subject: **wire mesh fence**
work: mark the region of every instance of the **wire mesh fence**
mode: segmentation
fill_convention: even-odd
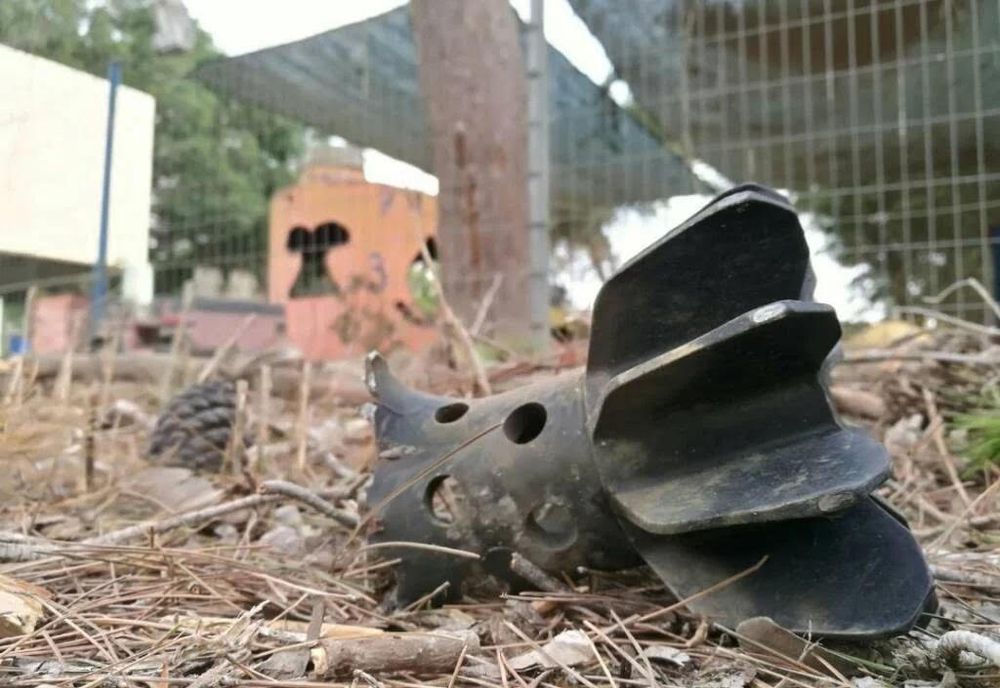
[[[609,275],[621,246],[641,247],[710,195],[732,183],[755,181],[786,191],[804,213],[810,235],[821,238],[841,286],[864,301],[919,314],[929,298],[964,278],[976,278],[995,294],[1000,235],[1000,3],[994,0],[756,0],[736,3],[663,0],[558,0],[584,22],[608,67],[604,80],[584,75],[576,57],[548,48],[548,79],[550,236],[556,249],[552,279],[568,294]],[[409,8],[405,7],[291,44],[227,59],[204,48],[157,56],[154,68],[125,58],[125,83],[151,92],[157,100],[149,246],[154,295],[176,312],[182,292],[198,298],[283,305],[289,333],[322,356],[342,354],[319,343],[332,331],[348,335],[358,353],[380,338],[395,341],[394,322],[424,332],[432,299],[418,269],[426,247],[436,254],[437,204],[432,177],[432,147]],[[974,290],[951,290],[933,309],[985,322],[993,315]],[[30,43],[31,33],[0,31],[0,41],[44,55],[46,43]],[[459,280],[487,293],[497,275],[462,274]],[[332,311],[315,299],[337,293],[349,306]],[[98,74],[104,63],[96,59],[73,65]],[[528,264],[505,280],[529,278]],[[6,294],[21,293],[19,285],[7,279]],[[377,181],[412,187],[393,191]]]
[[[920,304],[954,282],[969,277],[991,284],[1000,210],[997,145],[1000,122],[1000,17],[997,2],[932,0],[781,0],[777,2],[718,2],[573,0],[572,5],[604,46],[616,78],[629,87],[623,109],[637,115],[662,137],[664,152],[645,151],[647,157],[680,150],[689,162],[703,161],[732,181],[759,181],[787,191],[834,242],[839,261],[869,267],[855,286],[901,310]],[[991,317],[981,298],[969,290],[956,290],[936,308],[974,320]],[[554,174],[574,174],[589,162],[578,159]],[[553,122],[553,129],[582,129],[573,119]]]
[[[551,231],[554,240],[588,256],[589,266],[605,276],[611,270],[609,233],[639,231],[621,216],[631,208],[664,222],[657,209],[678,195],[713,193],[729,182],[756,181],[787,191],[853,280],[849,286],[864,299],[906,311],[969,276],[992,286],[1000,209],[996,143],[1000,138],[1000,13],[997,2],[970,0],[791,0],[733,3],[573,0],[569,3],[603,47],[612,69],[605,83],[593,84],[555,50],[549,56]],[[265,52],[208,68],[201,79],[226,98],[254,103],[238,109],[250,130],[261,132],[275,116],[306,124],[315,137],[338,133],[428,167],[430,138],[424,121],[412,39],[405,9],[301,42],[295,53],[315,70],[323,66],[316,54],[325,52],[328,101],[301,98],[302,72],[275,73],[275,55]],[[934,308],[977,321],[992,317],[983,300],[970,290],[955,290]],[[214,262],[234,266],[267,251],[245,232],[241,244],[225,250]],[[156,261],[163,290],[175,288],[169,270],[190,270],[189,258]],[[190,222],[224,234],[227,219],[206,214]],[[196,250],[210,253],[211,241]]]

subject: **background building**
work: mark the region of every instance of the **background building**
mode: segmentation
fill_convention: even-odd
[[[108,84],[105,79],[0,44],[0,82],[4,85],[0,104],[0,295],[5,305],[3,341],[22,328],[24,294],[31,283],[41,289],[37,303],[44,309],[45,292],[87,292],[93,262],[97,259],[103,166],[108,109]],[[149,258],[155,101],[149,94],[124,86],[119,90],[114,138],[108,250],[108,264],[123,299],[142,306],[150,303],[153,292],[152,271]]]

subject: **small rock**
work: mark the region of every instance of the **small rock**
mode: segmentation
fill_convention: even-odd
[[[308,432],[310,448],[317,453],[329,452],[342,452],[344,448],[345,431],[340,421],[333,417],[309,428]]]
[[[908,452],[922,439],[924,419],[921,414],[914,414],[898,421],[885,432],[884,443],[891,454],[903,454]]]
[[[354,417],[343,422],[344,435],[349,442],[367,442],[372,436],[372,426],[367,419],[360,417]]]
[[[310,657],[310,648],[298,648],[296,649],[282,650],[273,654],[257,668],[260,672],[274,679],[281,680],[294,680],[303,678],[306,674]]]
[[[258,544],[270,548],[273,552],[299,558],[304,555],[306,550],[304,538],[298,529],[284,525],[277,525],[259,537]]]
[[[865,676],[852,679],[851,683],[854,688],[888,688],[888,684],[869,676]]]
[[[214,526],[213,531],[214,535],[219,539],[222,544],[229,545],[234,545],[238,543],[240,538],[240,531],[232,524],[223,522]]]
[[[273,515],[275,520],[278,524],[295,528],[301,528],[303,521],[301,513],[295,505],[290,504],[286,504],[275,509]]]

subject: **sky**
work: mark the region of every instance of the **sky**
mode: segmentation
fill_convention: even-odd
[[[293,41],[377,15],[406,4],[402,0],[184,0],[192,17],[213,36],[216,46],[226,54],[237,55]],[[816,300],[834,305],[842,320],[876,320],[884,315],[884,309],[867,301],[853,286],[856,279],[864,277],[864,268],[845,268],[832,257],[828,237],[808,215],[802,217],[817,279]],[[605,229],[618,262],[624,262],[695,212],[709,200],[708,196],[689,195],[670,198],[654,205],[651,212],[620,211]],[[545,0],[545,31],[547,40],[579,70],[596,83],[604,83],[613,69],[601,45],[565,0]],[[365,152],[365,173],[368,180],[437,194],[437,179],[419,169],[368,148]],[[568,288],[571,303],[578,308],[589,308],[601,282],[582,258],[578,256],[567,270],[555,278]],[[724,185],[729,181],[703,163],[695,162],[695,174],[713,185]],[[511,4],[524,21],[530,18],[530,0],[511,0]],[[619,82],[612,91],[612,96],[621,103],[631,97],[626,85]]]

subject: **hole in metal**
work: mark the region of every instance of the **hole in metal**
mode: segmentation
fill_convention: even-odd
[[[571,511],[561,500],[547,500],[530,512],[526,520],[526,532],[531,535],[543,546],[554,549],[562,549],[572,544],[577,538],[577,526]]]
[[[457,421],[465,415],[469,408],[467,404],[461,402],[457,402],[437,408],[434,415],[436,422],[444,424],[451,423]]]
[[[533,402],[523,405],[512,411],[505,421],[503,427],[505,435],[513,442],[519,444],[524,444],[533,440],[541,433],[546,424],[547,414],[545,407],[538,403]]]
[[[425,494],[425,504],[434,520],[443,525],[451,525],[459,518],[464,500],[464,493],[459,483],[449,475],[442,475],[434,478],[429,482]]]

